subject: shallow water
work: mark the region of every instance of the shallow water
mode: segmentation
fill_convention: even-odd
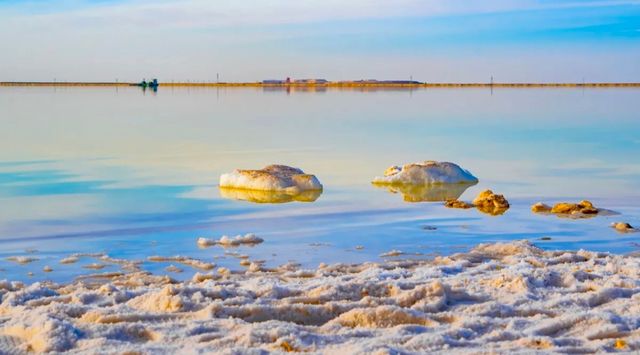
[[[538,89],[524,90],[444,89],[310,92],[254,89],[161,89],[156,94],[133,88],[0,88],[0,279],[64,281],[91,271],[81,267],[97,260],[84,257],[78,264],[60,265],[60,259],[73,253],[105,252],[116,258],[143,259],[151,255],[188,255],[240,270],[237,258],[227,255],[222,247],[198,248],[196,238],[255,233],[266,240],[257,246],[228,249],[274,265],[294,261],[313,268],[319,263],[378,261],[380,254],[395,248],[422,258],[464,250],[478,243],[503,240],[528,239],[546,249],[585,249],[626,253],[639,250],[640,234],[619,234],[608,225],[615,220],[640,225],[640,159],[640,113],[639,89]],[[463,192],[461,198],[468,201],[486,187],[507,197],[513,206],[502,216],[488,216],[476,210],[445,209],[440,202],[405,202],[402,195],[369,184],[389,166],[430,159],[452,161],[471,171],[481,181]],[[237,168],[259,168],[272,163],[292,164],[318,176],[326,189],[315,201],[272,204],[231,199],[216,187],[219,175]],[[620,215],[577,220],[531,214],[531,203],[589,199],[597,206],[616,211]],[[22,266],[5,258],[18,255],[35,257],[39,260]],[[161,274],[169,263],[144,263],[142,268]],[[195,271],[184,265],[184,274],[167,273],[176,278],[189,278]],[[118,271],[118,265],[109,265],[99,272]],[[422,200],[420,193],[406,196],[407,200]],[[45,264],[55,269],[50,274],[41,271]]]

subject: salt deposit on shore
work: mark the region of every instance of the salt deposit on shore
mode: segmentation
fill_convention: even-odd
[[[382,177],[376,177],[372,180],[374,184],[420,185],[437,184],[455,184],[460,183],[475,184],[479,180],[468,171],[463,169],[456,164],[448,162],[425,161],[421,163],[407,164],[403,166],[392,166],[387,169]]]
[[[312,190],[322,190],[322,186],[316,177],[310,174],[305,174],[302,170],[284,165],[270,165],[260,170],[244,170],[238,169],[231,173],[221,175],[219,184],[221,188],[226,188],[265,191],[284,191],[294,194]]]
[[[584,251],[573,252],[543,251],[526,242],[480,245],[468,252],[426,261],[394,261],[381,264],[321,265],[317,270],[302,270],[292,263],[268,272],[258,265],[244,273],[222,272],[198,273],[188,282],[177,282],[166,276],[154,276],[143,272],[98,274],[67,285],[38,283],[28,286],[18,282],[0,281],[0,353],[71,351],[78,353],[122,353],[127,352],[160,353],[292,351],[319,353],[423,353],[439,351],[512,353],[542,351],[569,352],[640,351],[640,258]],[[191,263],[190,259],[175,257],[162,260]]]
[[[197,239],[197,245],[201,247],[207,247],[216,245],[220,245],[224,247],[234,247],[242,245],[253,245],[262,243],[265,240],[251,233],[244,235],[238,235],[234,237],[230,237],[225,235],[218,240],[201,237]]]

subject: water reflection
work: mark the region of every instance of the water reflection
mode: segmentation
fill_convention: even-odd
[[[460,183],[458,184],[441,184],[421,185],[399,184],[387,185],[389,184],[372,184],[378,188],[385,189],[393,194],[401,193],[405,202],[434,202],[458,199],[468,188],[477,184],[478,183]]]
[[[499,206],[491,205],[479,205],[475,207],[477,208],[477,210],[483,213],[493,216],[498,216],[503,214],[510,208],[508,207]]]
[[[220,187],[220,196],[227,199],[239,200],[257,203],[278,203],[301,202],[315,202],[322,193],[322,190],[313,190],[305,191],[296,194],[283,191],[268,191],[258,190],[240,189]]]

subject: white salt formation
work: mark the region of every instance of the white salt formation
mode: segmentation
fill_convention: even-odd
[[[22,256],[12,256],[5,258],[9,261],[12,261],[17,263],[20,264],[27,264],[38,260],[37,258]]]
[[[402,167],[396,166],[392,166],[385,171],[383,177],[374,177],[373,184],[421,185],[438,184],[463,184],[461,183],[474,184],[479,180],[468,171],[453,163],[447,162],[426,161],[422,163],[407,164]]]
[[[195,268],[203,270],[210,270],[215,268],[215,264],[184,256],[178,256],[164,257],[166,256],[151,256],[147,258],[148,261],[157,262],[174,262],[189,266]]]
[[[526,242],[480,245],[469,252],[436,258],[432,261],[399,261],[383,263],[322,265],[316,270],[301,270],[292,265],[266,271],[258,264],[252,264],[245,274],[221,272],[198,273],[189,281],[177,282],[165,276],[153,276],[145,272],[101,274],[83,278],[72,284],[35,283],[29,286],[16,282],[0,281],[0,353],[53,352],[94,353],[230,353],[301,352],[343,354],[452,352],[457,353],[598,353],[616,351],[631,353],[640,351],[640,257],[583,251],[573,252],[543,251]]]
[[[220,245],[224,247],[234,247],[242,245],[253,245],[262,243],[264,240],[252,233],[250,233],[243,236],[242,235],[238,235],[234,237],[230,237],[225,235],[218,240],[206,238],[201,237],[197,239],[198,246],[203,247],[207,247],[216,245]]]
[[[300,193],[304,191],[315,190],[322,190],[322,186],[316,177],[310,174],[305,174],[302,170],[284,165],[270,165],[261,170],[242,170],[238,169],[231,173],[221,175],[219,184],[221,188],[227,188],[253,190],[272,191],[285,191],[291,193]]]

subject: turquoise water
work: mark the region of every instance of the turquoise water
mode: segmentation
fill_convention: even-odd
[[[626,253],[639,250],[640,234],[619,234],[608,225],[619,220],[640,226],[640,100],[640,89],[529,89],[525,90],[443,89],[355,91],[328,90],[323,92],[250,89],[160,89],[156,94],[133,88],[0,88],[0,279],[65,281],[90,271],[81,266],[97,261],[87,258],[76,264],[61,265],[58,260],[73,253],[104,252],[116,258],[143,259],[150,255],[187,255],[239,270],[238,259],[225,255],[221,247],[199,249],[196,238],[255,233],[266,241],[258,246],[232,249],[273,266],[293,261],[312,268],[323,262],[381,261],[380,254],[395,248],[424,258],[466,250],[478,243],[525,238],[546,249],[586,249]],[[505,195],[513,206],[502,216],[488,216],[476,210],[445,209],[440,202],[405,202],[402,195],[372,186],[369,182],[389,166],[424,160],[452,161],[471,171],[481,182],[463,192],[461,199],[469,200],[486,187]],[[223,198],[217,186],[219,174],[238,168],[259,168],[272,163],[291,164],[317,176],[326,188],[315,202],[263,204]],[[597,206],[616,211],[620,215],[574,220],[532,214],[528,209],[533,202],[577,201],[588,198]],[[32,256],[39,260],[22,266],[7,260],[7,256]],[[169,263],[143,263],[143,268],[161,274]],[[175,278],[188,278],[195,272],[185,265],[183,274],[167,273]],[[109,265],[100,272],[119,271],[118,265]],[[41,272],[44,264],[55,269],[50,273]]]

